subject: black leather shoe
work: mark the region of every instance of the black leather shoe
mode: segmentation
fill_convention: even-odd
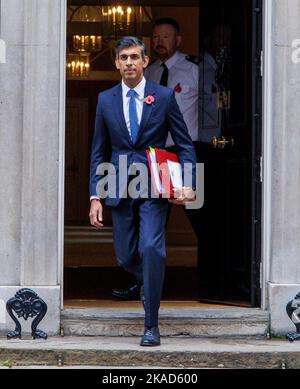
[[[153,327],[149,328],[145,328],[145,331],[140,343],[141,346],[159,346],[160,344],[160,337],[159,328],[157,327]]]
[[[140,285],[137,284],[125,289],[113,289],[112,294],[115,298],[117,298],[121,300],[128,300],[126,301],[135,300],[140,300]]]

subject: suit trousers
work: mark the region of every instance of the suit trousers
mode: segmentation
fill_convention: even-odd
[[[150,327],[158,325],[158,314],[163,286],[166,260],[165,237],[165,226],[168,207],[168,203],[167,199],[122,199],[120,203],[117,207],[111,207],[113,228],[114,247],[117,260],[119,265],[129,272],[135,275],[138,283],[144,285],[145,307],[145,325]]]

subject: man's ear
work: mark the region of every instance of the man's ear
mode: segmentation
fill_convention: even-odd
[[[146,68],[149,63],[149,57],[147,56],[145,56],[143,62],[143,68]]]
[[[177,35],[176,37],[176,41],[177,47],[179,47],[182,41],[182,36],[181,35]]]
[[[115,60],[115,65],[118,70],[120,69],[119,61],[117,57]]]

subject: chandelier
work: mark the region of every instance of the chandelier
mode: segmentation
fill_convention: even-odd
[[[78,52],[80,53],[68,53],[67,58],[67,75],[73,77],[87,77],[89,73],[90,66],[90,62],[89,57],[90,57],[90,53],[84,53]]]
[[[150,7],[113,5],[111,6],[74,6],[70,5],[68,8],[68,28],[69,34],[67,53],[67,75],[71,77],[88,77],[90,69],[90,64],[103,53],[109,50],[113,59],[114,42],[121,37],[130,35],[141,36],[143,22],[151,22],[151,12]]]
[[[74,51],[80,51],[84,52],[86,51],[91,52],[100,51],[102,47],[102,36],[88,35],[74,35],[73,38],[73,47]]]

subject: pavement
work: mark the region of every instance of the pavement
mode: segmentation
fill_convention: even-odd
[[[0,367],[12,369],[23,367],[34,368],[103,368],[180,368],[229,369],[300,369],[300,341],[290,342],[284,338],[248,337],[220,337],[214,338],[192,337],[161,337],[161,346],[155,347],[143,347],[139,346],[140,337],[132,337],[86,336],[82,337],[78,336],[51,336],[46,340],[34,340],[29,337],[8,340],[4,337],[0,337]]]

